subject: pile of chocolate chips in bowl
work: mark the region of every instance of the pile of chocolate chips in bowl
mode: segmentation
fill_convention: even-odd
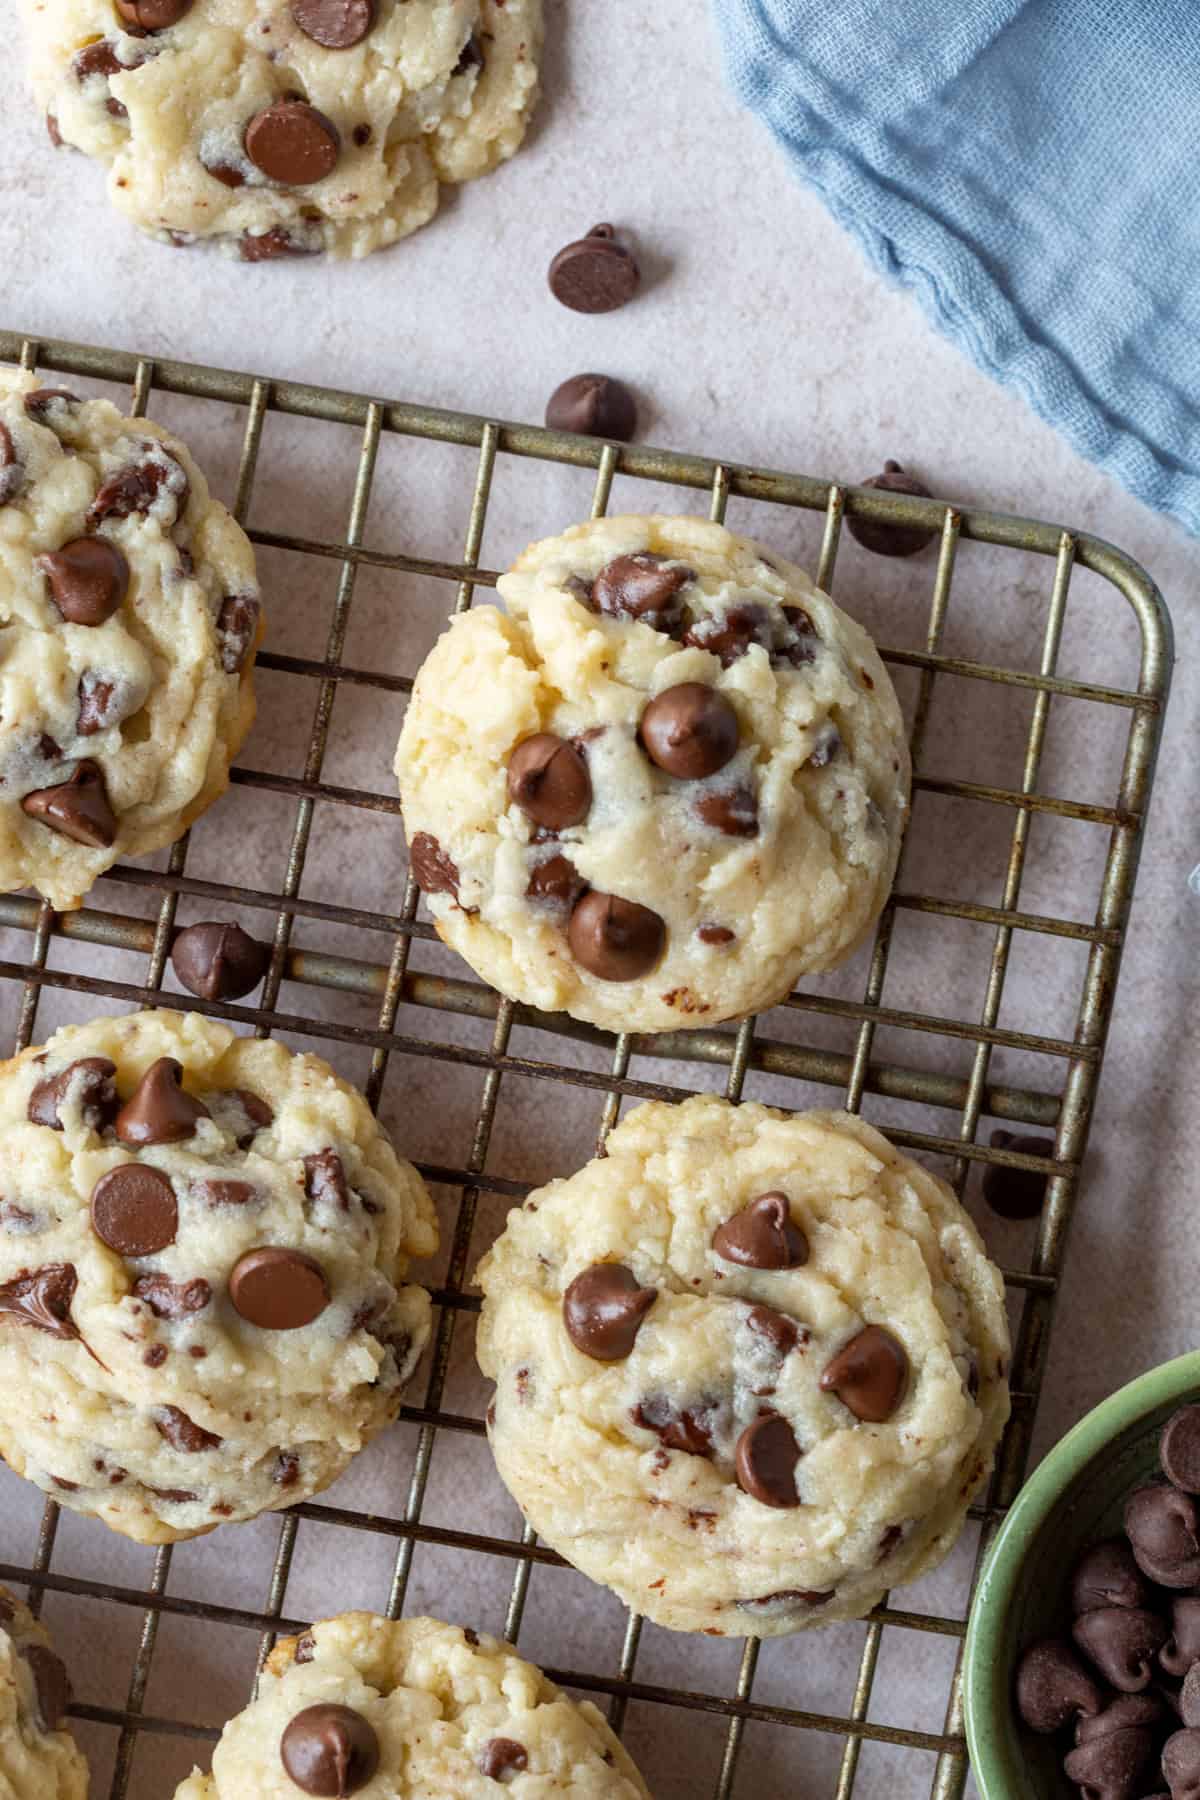
[[[1136,1490],[1125,1506],[1123,1535],[1090,1546],[1077,1564],[1070,1583],[1073,1620],[1069,1634],[1040,1640],[1027,1647],[1018,1665],[1015,1695],[1019,1718],[1036,1733],[1061,1734],[1066,1745],[1063,1770],[1087,1800],[1200,1800],[1200,1500],[1200,1405],[1190,1405],[1173,1414],[1160,1436],[1162,1479]]]

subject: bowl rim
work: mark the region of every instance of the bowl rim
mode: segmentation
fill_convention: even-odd
[[[964,1644],[963,1695],[966,1736],[972,1772],[983,1800],[1016,1800],[1017,1795],[1032,1794],[1024,1767],[1015,1762],[1001,1722],[1010,1716],[1011,1700],[1004,1653],[1006,1629],[1027,1550],[1064,1493],[1107,1444],[1145,1415],[1200,1389],[1200,1350],[1191,1351],[1157,1366],[1128,1383],[1093,1408],[1053,1446],[1019,1492],[988,1551],[974,1595]]]

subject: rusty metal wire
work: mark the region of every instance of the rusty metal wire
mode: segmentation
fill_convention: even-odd
[[[136,1005],[158,1004],[179,899],[224,901],[269,919],[274,952],[258,1006],[181,1002],[260,1034],[291,1032],[372,1051],[367,1097],[377,1105],[390,1056],[415,1054],[481,1070],[482,1090],[466,1166],[419,1165],[430,1180],[456,1187],[459,1197],[425,1390],[400,1416],[419,1435],[409,1490],[398,1516],[360,1515],[314,1501],[281,1513],[274,1567],[262,1610],[233,1608],[169,1593],[170,1548],[159,1549],[145,1589],[62,1575],[52,1567],[58,1509],[49,1501],[28,1563],[0,1564],[0,1578],[27,1583],[35,1606],[47,1589],[141,1611],[141,1632],[121,1709],[76,1702],[73,1712],[118,1734],[109,1800],[125,1800],[139,1734],[216,1738],[218,1730],[143,1711],[161,1618],[187,1617],[258,1634],[260,1663],[276,1633],[305,1625],[286,1611],[288,1577],[302,1521],[384,1536],[395,1544],[389,1611],[402,1612],[415,1548],[426,1543],[512,1563],[507,1635],[518,1638],[533,1567],[561,1562],[528,1531],[515,1540],[451,1529],[424,1518],[436,1434],[483,1435],[483,1421],[443,1409],[454,1334],[479,1303],[466,1289],[469,1240],[481,1194],[522,1197],[527,1185],[488,1171],[488,1150],[502,1083],[512,1075],[596,1092],[600,1148],[624,1098],[682,1098],[685,1086],[630,1076],[631,1059],[724,1067],[727,1096],[739,1099],[749,1070],[830,1087],[852,1111],[870,1094],[958,1114],[953,1135],[888,1127],[894,1142],[949,1157],[959,1190],[974,1163],[1036,1169],[1050,1178],[1030,1265],[1004,1271],[1024,1300],[1013,1363],[1014,1412],[979,1520],[981,1557],[1023,1477],[1129,913],[1170,675],[1170,625],[1162,600],[1144,572],[1106,542],[1047,524],[647,448],[624,447],[407,404],[0,331],[0,360],[128,385],[137,412],[159,391],[235,406],[244,414],[235,514],[248,519],[265,423],[271,412],[356,426],[362,435],[345,537],[332,542],[259,529],[254,542],[336,562],[339,579],[322,660],[264,651],[259,664],[315,683],[311,728],[301,776],[237,768],[233,782],[288,796],[295,804],[286,873],[278,891],[236,888],[187,876],[187,838],[175,846],[165,871],[118,866],[107,879],[158,897],[153,919],[88,907],[63,917],[29,896],[0,895],[0,926],[30,934],[28,958],[0,963],[0,979],[21,987],[15,1048],[33,1041],[40,995],[48,987]],[[941,539],[923,650],[884,650],[885,661],[917,671],[912,743],[916,791],[986,802],[1012,816],[1007,870],[998,907],[911,892],[903,856],[895,892],[880,922],[861,1003],[800,991],[787,1003],[795,1013],[854,1022],[850,1055],[760,1035],[752,1019],[735,1029],[616,1036],[514,1005],[467,977],[432,976],[409,967],[412,942],[432,936],[410,879],[396,915],[309,900],[301,890],[316,807],[357,807],[397,815],[395,797],[337,786],[322,779],[335,696],[343,684],[406,694],[411,680],[343,662],[356,578],[363,565],[428,576],[448,584],[448,611],[463,610],[497,576],[478,562],[498,456],[571,464],[595,470],[593,513],[604,513],[615,474],[708,493],[711,516],[721,520],[731,496],[820,512],[825,520],[816,579],[831,587],[844,514],[936,526]],[[843,1741],[836,1800],[851,1800],[863,1744],[875,1741],[934,1754],[934,1800],[959,1797],[967,1774],[958,1673],[950,1686],[942,1731],[909,1730],[867,1717],[884,1633],[915,1630],[962,1643],[968,1594],[957,1617],[879,1606],[868,1624],[852,1701],[845,1714],[803,1711],[754,1699],[758,1645],[748,1640],[732,1693],[682,1690],[637,1679],[640,1620],[630,1615],[614,1673],[550,1668],[553,1678],[606,1699],[617,1730],[631,1701],[723,1718],[726,1740],[713,1795],[732,1795],[747,1723],[832,1734]],[[377,457],[385,433],[474,448],[476,477],[460,560],[451,562],[367,549],[362,539]],[[1037,671],[962,660],[943,648],[957,555],[963,540],[1027,551],[1049,560],[1049,598]],[[921,763],[936,681],[947,676],[1033,695],[1020,788],[1008,789],[926,775]],[[897,919],[910,912],[972,923],[992,934],[984,1002],[973,1024],[885,1006],[882,998]],[[1128,723],[1119,785],[1108,806],[1040,793],[1039,778],[1052,704],[1059,698],[1115,709]],[[1074,570],[1089,569],[1121,594],[1136,617],[1142,645],[1134,689],[1064,679],[1056,673]],[[1032,821],[1038,814],[1084,821],[1108,837],[1100,900],[1091,919],[1049,916],[1019,905]],[[1021,933],[1087,946],[1072,1035],[1027,1034],[998,1025],[1011,948]],[[893,1064],[873,1054],[880,1026],[964,1042],[973,1047],[967,1076]],[[144,954],[141,983],[93,978],[47,965],[53,937]],[[378,1009],[369,1028],[280,1009],[282,982],[364,996]],[[401,1004],[493,1022],[487,1049],[420,1038],[397,1027]],[[1054,1131],[1052,1159],[987,1148],[974,1141],[982,1115]],[[607,1048],[608,1072],[514,1051],[513,1028],[532,1025],[552,1038]],[[1050,1073],[1046,1089],[993,1080],[989,1066],[996,1047],[1034,1053]],[[358,957],[307,951],[293,935],[310,918],[362,932]]]

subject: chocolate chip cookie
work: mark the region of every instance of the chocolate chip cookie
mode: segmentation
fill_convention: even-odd
[[[71,1690],[63,1662],[53,1649],[48,1632],[8,1590],[0,1586],[0,1795],[5,1800],[88,1800],[88,1768],[64,1721]]]
[[[504,995],[606,1027],[647,1032],[732,1019],[777,1004],[802,974],[834,967],[869,933],[890,888],[908,801],[909,760],[897,696],[869,637],[793,565],[714,524],[689,518],[631,517],[597,520],[530,548],[498,585],[508,613],[483,605],[454,620],[419,671],[395,758],[412,864],[440,936]]]
[[[79,148],[108,167],[112,203],[144,230],[175,244],[213,238],[249,263],[317,253],[358,258],[417,229],[438,211],[440,185],[479,177],[516,152],[537,96],[542,0],[196,0],[25,0],[34,94],[46,112],[51,141]]]
[[[607,1139],[607,1156],[533,1194],[479,1265],[485,1299],[478,1334],[478,1363],[497,1387],[488,1432],[500,1474],[534,1529],[577,1567],[662,1626],[727,1635],[772,1636],[867,1613],[887,1589],[918,1577],[947,1553],[987,1472],[1008,1411],[1008,1332],[1002,1278],[948,1187],[855,1116],[822,1112],[796,1116],[700,1096],[676,1106],[653,1102],[633,1110]]]
[[[236,1035],[218,1021],[161,1009],[67,1028],[0,1067],[0,1450],[11,1466],[61,1502],[141,1542],[170,1542],[307,1498],[335,1480],[358,1450],[392,1420],[429,1332],[430,1303],[424,1289],[407,1282],[409,1259],[433,1253],[438,1237],[432,1204],[417,1171],[397,1157],[361,1096],[316,1057]]]
[[[226,789],[229,765],[253,721],[252,663],[263,625],[251,546],[178,439],[144,419],[123,417],[107,400],[84,400],[17,370],[0,369],[0,615],[6,650],[0,666],[0,892],[33,885],[60,910],[77,907],[95,880],[121,857],[142,855],[172,842]]]
[[[593,1703],[571,1701],[507,1644],[486,1635],[422,1617],[393,1621],[360,1611],[321,1621],[302,1636],[283,1639],[269,1657],[255,1701],[227,1725],[213,1755],[211,1776],[196,1771],[178,1789],[174,1800],[287,1800],[296,1795],[437,1795],[442,1800],[491,1800],[501,1786],[515,1800],[557,1794],[568,1800],[649,1800],[649,1792],[623,1747]]]

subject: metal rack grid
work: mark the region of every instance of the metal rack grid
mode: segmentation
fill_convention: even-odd
[[[279,1629],[301,1629],[284,1604],[298,1529],[304,1520],[385,1534],[396,1542],[389,1611],[400,1613],[417,1543],[509,1559],[513,1568],[506,1634],[518,1638],[533,1565],[560,1562],[527,1531],[518,1541],[453,1530],[422,1518],[436,1432],[483,1434],[483,1421],[443,1410],[455,1323],[479,1304],[465,1288],[470,1234],[481,1194],[524,1195],[528,1186],[488,1172],[489,1143],[502,1081],[509,1073],[596,1091],[601,1145],[625,1097],[681,1099],[687,1088],[630,1077],[631,1056],[720,1065],[735,1101],[750,1069],[840,1089],[842,1104],[858,1110],[866,1092],[958,1113],[956,1134],[887,1129],[902,1146],[949,1156],[960,1192],[972,1164],[1006,1164],[1048,1175],[1047,1199],[1028,1266],[1004,1271],[1024,1302],[1013,1358],[1014,1410],[986,1501],[976,1508],[982,1554],[1022,1480],[1047,1353],[1078,1172],[1086,1144],[1131,901],[1170,673],[1170,619],[1143,570],[1102,540],[1031,521],[640,447],[624,447],[423,407],[0,331],[0,360],[131,386],[133,412],[144,411],[155,390],[234,405],[246,412],[234,512],[247,520],[264,425],[270,411],[358,427],[362,440],[345,538],[338,542],[253,530],[255,542],[336,562],[340,577],[322,661],[263,651],[258,663],[314,682],[313,723],[301,778],[235,768],[232,780],[292,797],[295,807],[286,875],[277,893],[188,877],[186,837],[173,848],[165,872],[119,866],[110,878],[158,896],[153,920],[88,909],[62,916],[29,896],[0,896],[0,925],[32,934],[27,962],[0,961],[0,979],[22,985],[15,1047],[32,1042],[41,992],[48,986],[141,1006],[158,1003],[180,896],[221,900],[274,915],[273,954],[258,1007],[178,1001],[264,1034],[280,1030],[371,1049],[367,1096],[377,1106],[390,1056],[415,1055],[468,1064],[484,1073],[470,1154],[462,1168],[418,1164],[430,1180],[456,1185],[460,1196],[424,1395],[400,1414],[419,1434],[411,1485],[400,1517],[367,1517],[313,1502],[283,1512],[267,1600],[259,1612],[182,1598],[168,1592],[171,1548],[159,1549],[145,1590],[55,1574],[52,1563],[59,1509],[49,1500],[30,1563],[0,1563],[0,1578],[27,1583],[35,1607],[46,1590],[85,1595],[142,1612],[141,1632],[123,1709],[76,1703],[72,1712],[118,1733],[110,1800],[127,1796],[137,1735],[174,1732],[213,1740],[219,1732],[143,1711],[161,1617],[175,1613],[260,1634],[259,1662]],[[342,663],[357,573],[366,564],[446,581],[458,612],[497,577],[478,564],[496,460],[502,454],[594,469],[594,514],[604,513],[615,473],[708,494],[711,517],[720,520],[731,495],[824,514],[817,582],[831,588],[844,513],[938,528],[940,543],[923,651],[883,650],[885,661],[916,670],[913,788],[1008,808],[1013,820],[1002,904],[993,907],[905,891],[905,861],[878,928],[861,1003],[797,992],[788,1005],[855,1023],[853,1054],[757,1037],[753,1018],[734,1029],[614,1037],[516,1006],[472,980],[429,976],[408,967],[413,940],[432,935],[409,879],[399,914],[384,916],[305,899],[300,887],[317,803],[398,813],[394,798],[322,781],[335,694],[342,683],[407,693],[411,681]],[[865,1741],[936,1753],[931,1793],[940,1800],[961,1794],[967,1773],[958,1675],[951,1684],[941,1732],[908,1731],[867,1717],[884,1631],[909,1629],[962,1641],[965,1619],[880,1605],[869,1621],[851,1704],[840,1716],[755,1701],[756,1641],[747,1639],[733,1692],[680,1690],[638,1680],[639,1618],[630,1614],[614,1673],[550,1668],[553,1678],[606,1701],[618,1731],[631,1700],[722,1718],[725,1742],[714,1795],[729,1800],[748,1722],[835,1734],[844,1739],[836,1800],[850,1798]],[[364,523],[383,432],[474,448],[479,458],[461,559],[449,563],[364,548]],[[965,539],[1032,552],[1053,565],[1037,672],[949,657],[943,647],[958,545]],[[924,776],[920,768],[935,683],[943,675],[1026,690],[1034,696],[1019,790]],[[881,1002],[896,918],[906,909],[971,922],[992,932],[988,982],[977,1025],[887,1007]],[[1142,646],[1136,691],[1059,678],[1056,671],[1074,568],[1093,570],[1123,596],[1136,615]],[[1031,825],[1039,813],[1088,822],[1109,834],[1100,901],[1090,922],[1021,910],[1020,893]],[[1119,710],[1128,722],[1119,788],[1107,806],[1037,792],[1052,703],[1058,696]],[[1031,932],[1087,946],[1072,1037],[1036,1036],[998,1026],[1013,938]],[[973,1045],[968,1078],[874,1059],[876,1030],[890,1025]],[[53,935],[144,953],[147,971],[141,984],[97,979],[46,965]],[[379,1004],[373,1029],[285,1013],[277,1006],[283,979],[363,994]],[[296,921],[310,917],[392,934],[389,964],[303,951],[292,945]],[[418,1038],[396,1028],[401,1002],[494,1021],[488,1051]],[[514,1054],[509,1039],[516,1024],[610,1046],[608,1073]],[[974,1141],[982,1113],[1056,1131],[1052,1160],[985,1148]],[[988,1080],[995,1047],[1034,1052],[1062,1072],[1056,1094]]]

